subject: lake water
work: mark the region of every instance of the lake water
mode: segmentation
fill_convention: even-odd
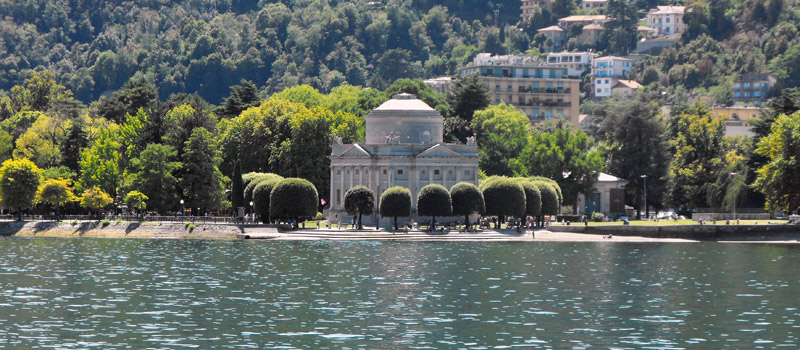
[[[512,348],[545,349],[800,349],[800,245],[689,243],[683,244],[575,243],[461,243],[217,241],[190,241],[86,239],[32,239],[9,237],[0,239],[0,348],[19,349],[61,348],[66,349],[264,349],[268,348],[357,349],[489,349]]]

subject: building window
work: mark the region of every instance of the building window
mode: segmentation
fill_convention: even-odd
[[[398,169],[397,171],[397,175],[403,175],[403,171],[402,169]]]
[[[383,169],[383,175],[387,175],[387,170],[385,169]]]
[[[434,175],[439,175],[440,173],[441,172],[437,169],[438,170],[434,170]]]
[[[360,175],[360,170],[358,169],[355,170],[355,175]]]
[[[341,175],[341,170],[337,170],[336,173],[336,175]]]
[[[463,172],[464,176],[470,176],[471,174],[470,170],[464,170]]]
[[[346,175],[350,175],[350,170],[348,170],[350,169],[346,170]]]
[[[337,189],[336,192],[336,204],[339,205],[341,204],[341,189]]]

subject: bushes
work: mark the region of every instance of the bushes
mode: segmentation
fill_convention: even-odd
[[[452,214],[455,215],[463,215],[465,218],[464,222],[467,227],[469,227],[469,215],[474,213],[483,214],[485,213],[485,204],[483,195],[479,189],[474,184],[463,182],[455,185],[450,189],[450,193],[453,207]]]
[[[380,199],[379,210],[382,217],[394,217],[394,227],[396,231],[398,228],[397,221],[397,217],[406,217],[410,216],[411,208],[411,202],[412,194],[407,188],[396,186],[390,188],[383,192]]]
[[[365,186],[355,186],[348,190],[345,195],[345,209],[349,215],[358,215],[357,224],[357,229],[363,229],[362,220],[362,215],[369,215],[373,214],[375,197],[374,192]]]
[[[435,229],[435,216],[448,216],[452,214],[452,206],[451,197],[449,191],[441,185],[435,184],[430,184],[423,187],[418,193],[417,206],[417,211],[420,216],[432,216],[431,229]]]
[[[296,228],[298,219],[303,218],[313,218],[317,212],[318,194],[316,189],[312,183],[304,179],[296,178],[288,178],[278,182],[270,194],[269,213],[271,218],[293,219]]]

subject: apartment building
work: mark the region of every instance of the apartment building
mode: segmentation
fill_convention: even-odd
[[[777,80],[775,77],[767,73],[758,73],[754,74],[742,74],[734,80],[733,99],[735,103],[752,103],[756,105],[759,105],[766,100],[770,90],[776,84]]]
[[[612,95],[612,89],[622,80],[626,80],[627,76],[631,69],[633,61],[624,57],[608,56],[594,59],[592,66],[593,82],[593,91],[595,97],[608,97]]]
[[[563,50],[566,45],[568,37],[567,31],[562,28],[558,26],[552,26],[544,28],[538,30],[537,33],[541,33],[545,35],[547,39],[552,40],[552,45],[545,45],[544,47],[545,51],[550,52],[557,52]]]
[[[579,8],[584,11],[589,11],[602,9],[606,8],[607,4],[608,4],[608,0],[582,0]]]
[[[534,17],[537,12],[544,10],[552,13],[552,6],[553,0],[521,0],[521,16],[524,21],[530,21]]]
[[[494,56],[488,53],[479,53],[474,60],[473,65],[460,68],[460,75],[465,76],[477,73],[490,90],[493,104],[504,102],[514,106],[525,113],[532,123],[555,117],[562,117],[569,120],[576,129],[579,123],[580,81],[578,77],[569,75],[567,68],[552,65],[533,57],[518,55]]]
[[[548,54],[546,60],[548,65],[565,68],[568,70],[567,74],[571,76],[579,76],[586,72],[591,70],[591,65],[593,54],[589,52],[561,52]]]
[[[666,35],[684,32],[686,26],[683,21],[683,17],[685,12],[685,6],[657,6],[657,8],[650,10],[646,16],[647,27],[654,28],[657,30],[657,35]]]

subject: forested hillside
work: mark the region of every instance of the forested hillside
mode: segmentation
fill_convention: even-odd
[[[494,23],[494,8],[500,23],[517,23],[519,16],[520,0],[490,1],[481,0],[415,1],[387,1],[386,5],[364,1],[287,0],[279,1],[209,0],[177,1],[156,0],[142,1],[97,1],[1,0],[0,5],[0,89],[8,90],[38,70],[47,69],[55,73],[57,81],[73,91],[76,98],[86,103],[119,88],[135,74],[142,74],[157,86],[161,100],[177,92],[197,92],[209,102],[218,103],[229,93],[227,88],[245,78],[270,93],[300,84],[308,84],[324,91],[345,83],[384,88],[396,79],[450,74],[476,52]]]

